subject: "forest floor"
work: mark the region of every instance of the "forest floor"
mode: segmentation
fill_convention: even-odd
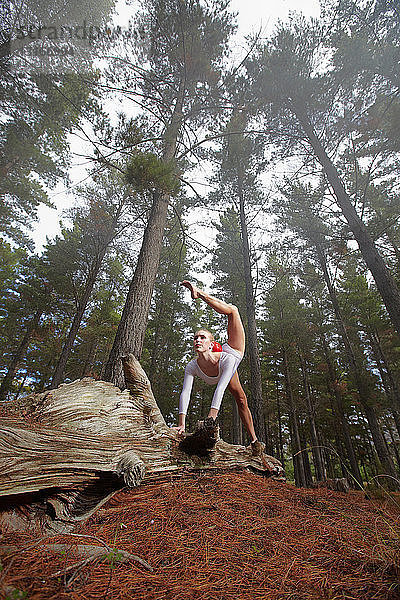
[[[18,544],[19,552],[3,560],[2,573],[6,584],[20,591],[8,597],[35,600],[298,600],[367,600],[400,599],[400,498],[366,499],[362,492],[339,493],[324,489],[301,489],[247,472],[212,475],[208,474],[160,483],[143,485],[136,489],[119,493],[71,535],[60,535],[42,540],[32,535],[3,534],[0,544]],[[107,559],[55,577],[51,576],[78,561],[73,549],[76,544],[101,544],[101,539],[114,549],[127,551],[147,561],[154,568],[151,573],[135,561],[127,563],[118,562],[118,553],[110,553]],[[48,542],[69,544],[67,552],[56,554],[47,547]],[[93,540],[75,535],[97,536]]]

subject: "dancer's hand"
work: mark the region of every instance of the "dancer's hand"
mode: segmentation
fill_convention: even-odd
[[[185,427],[181,425],[177,425],[179,426],[173,426],[171,429],[175,430],[178,434],[178,435],[183,436],[183,435],[185,432]]]

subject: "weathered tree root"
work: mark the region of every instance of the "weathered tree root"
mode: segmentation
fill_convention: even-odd
[[[41,547],[50,552],[66,554],[70,551],[79,556],[84,556],[84,558],[50,575],[51,579],[59,577],[63,577],[66,585],[70,585],[77,577],[81,572],[84,567],[91,563],[108,560],[111,566],[117,563],[121,563],[134,562],[138,563],[149,572],[155,571],[152,566],[140,557],[125,551],[110,547],[103,542],[104,547],[84,544],[77,545],[59,544],[46,544]],[[11,555],[19,556],[17,555],[24,551],[15,546],[5,546],[0,546],[0,555],[4,556]],[[7,598],[7,595],[12,598],[16,591],[12,586],[2,586],[0,581],[0,590]]]
[[[107,552],[104,548],[98,546],[88,545],[69,546],[65,544],[58,544],[59,548],[45,546],[54,551],[63,553],[73,549],[74,553],[79,555],[86,556],[85,558],[54,573],[49,577],[53,578],[62,576],[67,573],[81,568],[92,562],[104,560],[104,559],[109,560],[112,564],[117,563],[136,562],[150,572],[154,571],[153,567],[143,559],[138,556],[123,550],[109,547]]]

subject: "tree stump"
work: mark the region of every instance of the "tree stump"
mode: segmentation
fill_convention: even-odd
[[[170,478],[186,472],[203,470],[212,471],[250,469],[272,477],[284,478],[280,461],[268,455],[253,457],[249,449],[219,440],[208,459],[185,455],[178,447],[180,439],[175,431],[167,426],[155,401],[148,378],[132,354],[122,360],[127,388],[123,391],[109,383],[88,378],[62,385],[56,389],[27,397],[15,403],[1,403],[8,415],[3,417],[0,428],[0,528],[4,531],[17,531],[36,530],[47,533],[71,531],[78,521],[86,519],[120,489],[162,478]]]

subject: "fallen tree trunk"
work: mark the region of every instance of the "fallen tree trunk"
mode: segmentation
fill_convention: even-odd
[[[185,471],[205,470],[253,469],[269,476],[282,477],[282,469],[278,459],[265,455],[254,457],[244,446],[234,446],[219,439],[209,459],[186,455],[178,449],[179,438],[176,432],[167,426],[154,399],[148,378],[132,354],[123,361],[127,390],[121,391],[111,383],[85,378],[44,393],[32,395],[14,403],[6,403],[9,415],[2,418],[0,430],[0,527],[4,530],[25,530],[33,528],[42,531],[70,531],[77,522],[87,518],[121,488],[138,486],[142,482],[180,474]]]

